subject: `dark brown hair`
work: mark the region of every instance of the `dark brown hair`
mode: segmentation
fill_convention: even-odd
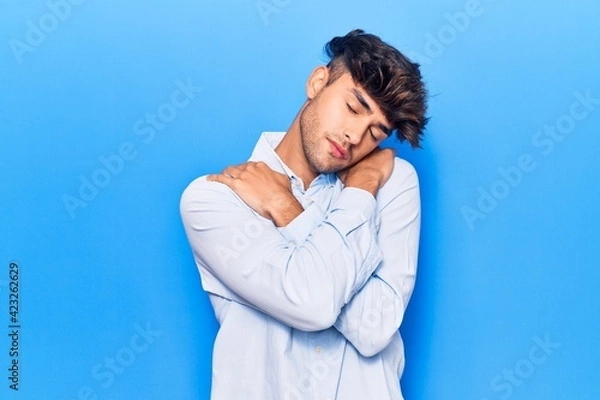
[[[407,140],[413,148],[419,147],[424,128],[428,120],[426,116],[427,106],[426,102],[427,94],[420,72],[418,64],[411,61],[399,51],[381,40],[378,36],[366,33],[362,30],[356,29],[343,36],[335,37],[326,44],[324,50],[330,60],[327,65],[330,71],[330,75],[327,85],[331,84],[346,72],[350,72],[355,83],[361,86],[378,105],[387,119],[392,125],[397,137],[401,142]]]

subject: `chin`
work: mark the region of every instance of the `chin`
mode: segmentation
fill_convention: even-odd
[[[319,163],[316,167],[315,169],[318,173],[323,174],[336,173],[343,170],[349,166],[351,164],[345,163],[341,164],[337,163],[328,163],[330,164],[323,163]]]

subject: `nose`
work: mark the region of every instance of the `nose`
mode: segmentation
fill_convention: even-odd
[[[359,127],[351,127],[353,128],[348,128],[344,130],[344,138],[348,143],[352,145],[356,145],[360,142],[362,134],[360,133],[360,129],[357,128]]]

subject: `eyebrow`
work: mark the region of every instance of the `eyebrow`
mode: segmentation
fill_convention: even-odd
[[[370,106],[365,99],[361,92],[359,92],[356,88],[352,88],[350,91],[353,93],[357,100],[366,110],[368,114],[372,114],[372,110]],[[391,133],[392,129],[388,127],[381,123],[379,123],[378,126],[388,137]]]
[[[352,88],[351,91],[362,106],[366,109],[368,114],[372,114],[372,110],[370,106],[359,91],[355,88]]]

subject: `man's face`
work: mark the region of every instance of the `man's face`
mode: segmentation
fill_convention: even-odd
[[[311,168],[317,173],[330,173],[337,172],[355,164],[372,151],[386,138],[391,129],[389,123],[375,102],[366,92],[363,88],[355,84],[350,74],[346,72],[330,85],[324,87],[309,101],[301,112],[299,124],[302,143],[305,156]]]

